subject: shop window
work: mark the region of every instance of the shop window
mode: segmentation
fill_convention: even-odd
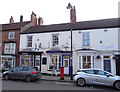
[[[58,55],[50,55],[49,70],[52,70],[54,66],[58,69],[56,70],[59,70],[61,65],[61,57]]]
[[[91,68],[91,56],[82,56],[83,64],[83,68]]]
[[[31,66],[32,68],[33,64],[33,55],[21,55],[21,66]]]
[[[45,56],[42,60],[42,64],[45,65],[47,64],[47,58]]]
[[[2,64],[1,65],[3,69],[9,69],[14,68],[15,58],[3,57],[2,59],[1,57]]]

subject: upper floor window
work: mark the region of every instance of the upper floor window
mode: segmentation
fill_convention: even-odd
[[[32,37],[34,36],[27,36],[27,47],[32,47]]]
[[[82,46],[90,46],[90,36],[89,32],[84,32],[82,35]]]
[[[8,39],[14,39],[15,37],[15,32],[9,32],[8,37]]]
[[[5,43],[4,47],[5,45],[4,50],[4,54],[15,54],[16,44],[17,43]]]
[[[59,39],[58,34],[53,34],[52,37],[52,44],[53,42],[52,46],[55,46],[59,44]]]

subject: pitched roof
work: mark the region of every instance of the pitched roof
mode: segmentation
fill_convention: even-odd
[[[73,23],[72,24],[68,23],[59,24],[47,25],[37,26],[28,28],[28,29],[21,33],[22,34],[36,33],[47,32],[51,32],[64,31],[68,31],[72,29],[73,30],[79,30],[94,29],[107,28],[111,28],[120,27],[119,23],[118,22],[118,18],[114,18],[110,19],[105,19],[99,20],[89,21],[85,21]]]
[[[19,29],[23,27],[29,23],[31,22],[29,21],[25,21],[27,22],[20,22],[8,24],[2,24],[2,31],[10,30]]]

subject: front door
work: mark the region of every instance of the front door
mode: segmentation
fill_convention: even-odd
[[[104,60],[104,70],[110,72],[111,72],[111,65],[110,60]]]
[[[119,75],[120,77],[120,55],[115,56],[117,57],[116,62],[116,75]]]
[[[36,66],[39,70],[41,66],[40,63],[40,55],[36,55],[35,64],[35,68]]]
[[[63,62],[64,70],[64,74],[69,74],[69,56],[67,55],[65,56],[63,56],[63,61],[64,63]]]

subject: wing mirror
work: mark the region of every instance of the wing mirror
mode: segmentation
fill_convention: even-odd
[[[108,77],[112,76],[110,77],[113,77],[113,75],[109,74],[105,75]]]
[[[108,74],[105,76],[109,77],[112,75]]]
[[[13,72],[13,69],[11,69],[11,72]]]

